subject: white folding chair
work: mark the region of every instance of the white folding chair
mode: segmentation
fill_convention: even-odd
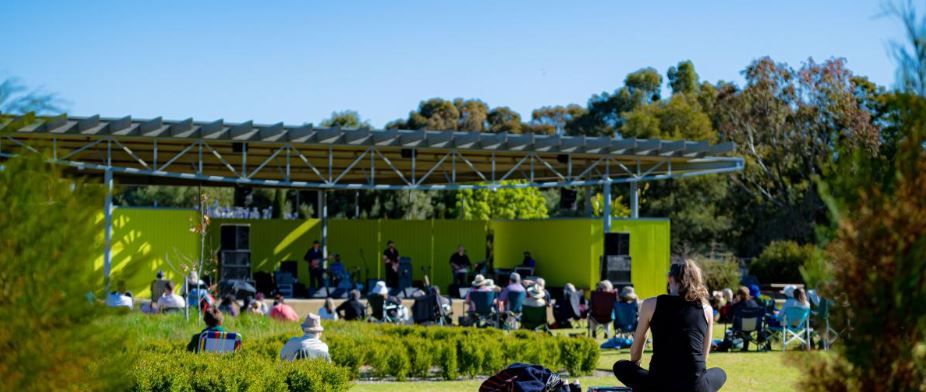
[[[809,319],[810,309],[796,306],[783,307],[782,313],[782,351],[786,351],[787,345],[791,342],[798,341],[807,348],[809,348],[810,336],[811,329],[809,325]]]

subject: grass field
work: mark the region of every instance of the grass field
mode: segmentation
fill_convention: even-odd
[[[764,392],[796,390],[795,384],[799,375],[798,369],[784,363],[785,354],[779,352],[751,353],[712,353],[709,359],[709,367],[722,367],[727,373],[728,379],[723,391],[751,391]],[[482,379],[456,381],[446,381],[378,382],[357,381],[351,391],[365,392],[384,391],[477,391]],[[620,352],[610,351],[603,353],[595,375],[578,378],[584,389],[590,386],[609,386],[620,385],[610,372],[612,364],[619,359],[630,359],[627,349]],[[788,354],[786,355],[801,355],[801,353]],[[644,362],[648,360],[645,355]]]

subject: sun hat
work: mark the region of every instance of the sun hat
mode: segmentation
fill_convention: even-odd
[[[793,294],[796,289],[797,288],[793,285],[786,285],[780,292],[789,298],[793,298]]]
[[[495,288],[495,284],[493,279],[485,279],[485,286],[489,288]]]
[[[489,280],[485,279],[485,277],[481,274],[477,274],[475,277],[473,283],[472,281],[472,286],[480,287],[486,285]]]
[[[325,330],[324,329],[321,324],[321,321],[319,316],[315,314],[309,313],[306,318],[301,325],[304,332],[309,333],[319,333]]]
[[[621,289],[620,293],[620,297],[623,298],[628,298],[636,300],[637,296],[633,287],[631,286],[626,286]]]
[[[377,281],[372,291],[371,292],[375,294],[382,295],[388,295],[388,289],[385,282],[383,281]]]
[[[535,284],[528,288],[527,292],[528,296],[533,297],[531,298],[540,299],[545,298],[545,293],[539,286]]]

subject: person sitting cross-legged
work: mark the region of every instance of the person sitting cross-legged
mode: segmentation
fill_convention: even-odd
[[[713,312],[707,302],[708,293],[704,286],[700,269],[694,261],[688,260],[683,264],[673,264],[668,275],[669,294],[647,299],[643,302],[631,350],[631,359],[617,361],[613,367],[614,374],[622,383],[636,391],[681,391],[714,392],[720,390],[726,380],[726,373],[720,368],[706,369],[706,363],[712,342]],[[648,371],[640,366],[648,329],[653,331],[653,350]]]
[[[360,300],[361,299],[361,295],[360,291],[355,289],[350,291],[349,298],[338,306],[335,310],[339,318],[347,321],[358,320],[366,320],[366,308]]]
[[[297,359],[323,359],[330,362],[329,350],[328,345],[321,341],[321,334],[324,329],[321,324],[321,318],[317,315],[310,313],[301,325],[304,335],[300,337],[294,337],[288,340],[283,347],[280,356],[282,360],[293,361]]]

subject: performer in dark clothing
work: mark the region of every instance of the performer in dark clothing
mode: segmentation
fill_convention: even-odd
[[[453,276],[453,284],[457,285],[461,287],[465,286],[468,280],[468,276],[471,265],[468,255],[466,255],[463,245],[459,245],[457,251],[452,254],[450,258],[450,264]]]
[[[308,262],[310,279],[309,280],[309,284],[311,288],[320,288],[324,285],[324,281],[323,277],[324,273],[324,268],[323,264],[324,254],[319,241],[314,241],[312,247],[305,253],[304,260]]]
[[[669,274],[668,294],[645,300],[642,305],[631,351],[631,359],[616,362],[613,367],[614,374],[625,385],[636,391],[668,391],[715,392],[721,389],[726,380],[726,373],[720,368],[706,369],[706,362],[711,345],[713,311],[707,303],[707,291],[702,282],[701,271],[693,261],[688,260],[683,264],[675,264],[671,266]],[[648,328],[653,332],[653,350],[648,371],[639,366]]]
[[[385,265],[386,275],[386,282],[388,287],[395,288],[399,287],[399,253],[393,241],[389,240],[387,243],[387,247],[383,253],[383,261]]]

